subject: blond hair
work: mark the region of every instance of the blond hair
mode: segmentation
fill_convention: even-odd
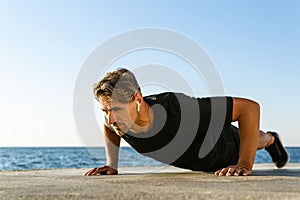
[[[100,98],[104,98],[107,102],[112,100],[117,101],[124,103],[128,103],[134,101],[135,97],[135,93],[136,94],[141,92],[140,87],[133,73],[127,69],[123,68],[120,68],[112,72],[109,72],[103,77],[104,78],[94,85],[94,94],[95,98],[99,101]]]

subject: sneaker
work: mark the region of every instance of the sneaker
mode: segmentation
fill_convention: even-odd
[[[281,168],[287,164],[289,160],[289,155],[288,153],[281,142],[277,133],[275,132],[267,132],[274,136],[275,139],[273,144],[268,147],[265,148],[265,149],[271,156],[276,168]]]

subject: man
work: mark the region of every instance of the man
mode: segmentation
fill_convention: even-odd
[[[118,174],[118,156],[121,137],[139,152],[160,161],[174,166],[193,170],[214,171],[217,176],[229,176],[250,175],[253,167],[256,150],[265,149],[269,152],[276,167],[281,168],[288,162],[289,156],[282,144],[276,132],[264,132],[259,130],[260,110],[259,104],[249,99],[226,97],[195,98],[179,93],[165,93],[143,97],[138,83],[133,73],[126,69],[122,68],[108,74],[94,86],[94,96],[100,103],[101,108],[105,115],[104,128],[107,162],[106,166],[92,169],[85,173],[86,176],[103,174],[107,175]],[[209,152],[203,155],[202,146],[207,144],[206,137],[216,138],[216,140],[208,145]],[[238,120],[239,129],[230,124]]]

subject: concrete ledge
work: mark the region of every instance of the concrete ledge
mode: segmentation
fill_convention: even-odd
[[[256,164],[252,175],[247,177],[219,177],[211,173],[189,171],[169,166],[165,167],[135,167],[123,168],[119,169],[120,175],[110,176],[99,176],[87,177],[81,176],[89,169],[65,169],[43,170],[17,171],[0,171],[0,199],[275,199],[300,199],[300,163],[295,164],[290,164],[286,167],[282,169],[273,169],[273,165],[269,164]]]

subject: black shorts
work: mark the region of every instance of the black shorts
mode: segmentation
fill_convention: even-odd
[[[228,166],[237,164],[239,158],[240,140],[238,128],[232,125],[223,129],[218,141],[208,155],[203,158],[199,158],[198,155],[199,151],[195,151],[191,150],[187,151],[184,155],[173,163],[171,165],[178,167],[192,170],[197,171],[215,171],[223,168]]]
[[[226,128],[224,128],[219,139],[217,143],[209,154],[206,159],[209,159],[209,165],[207,165],[207,170],[217,170],[228,166],[237,164],[239,157],[240,143],[240,139],[239,132],[238,128],[232,125],[230,127]]]

